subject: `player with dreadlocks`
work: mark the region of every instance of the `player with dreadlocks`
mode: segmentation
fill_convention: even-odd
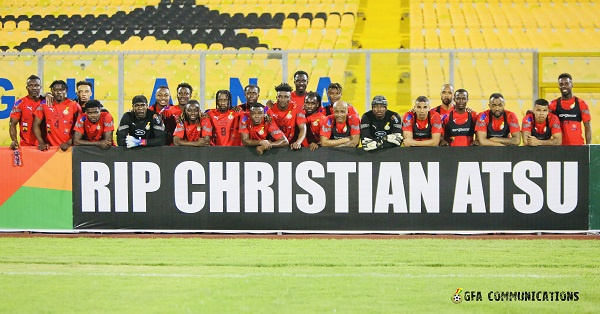
[[[216,146],[241,146],[241,142],[239,132],[239,118],[242,113],[232,109],[232,98],[231,93],[227,90],[219,90],[216,94],[216,108],[208,111],[207,113],[210,124],[208,124],[204,134],[211,136],[211,145]]]
[[[206,130],[210,128],[210,122],[207,118],[201,119],[200,112],[200,103],[196,100],[190,100],[179,118],[178,123],[173,135],[174,146],[194,146],[198,147],[205,146],[210,146],[210,140],[211,142],[210,134],[207,134]]]
[[[307,128],[306,137],[302,144],[303,147],[309,147],[311,151],[316,150],[320,145],[320,134],[321,124],[325,119],[325,115],[318,110],[323,107],[321,107],[321,96],[315,92],[311,91],[306,94],[304,102],[304,113],[306,118]]]

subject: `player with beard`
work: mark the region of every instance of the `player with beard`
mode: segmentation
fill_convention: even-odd
[[[363,114],[361,121],[360,128],[362,146],[365,151],[388,148],[393,148],[401,146],[403,139],[401,121],[400,116],[395,112],[387,109],[388,104],[387,100],[384,96],[378,95],[373,98],[371,105],[371,110]]]
[[[572,77],[569,73],[564,73],[559,75],[558,79],[559,89],[561,93],[561,97],[552,101],[549,105],[550,111],[558,116],[561,123],[562,135],[562,145],[578,145],[591,144],[592,140],[591,117],[589,107],[585,101],[577,97],[573,96],[572,87],[573,89]],[[584,141],[582,129],[582,122],[585,129],[585,143]]]
[[[450,111],[446,117],[441,121],[444,128],[444,136],[440,142],[440,146],[476,146],[480,144],[474,139],[475,129],[475,124],[477,117],[477,113],[474,111],[467,111],[468,97],[468,92],[464,89],[457,89],[454,94],[454,100],[455,106],[454,110]]]
[[[26,81],[26,88],[28,95],[16,101],[10,113],[9,134],[12,141],[10,145],[11,150],[17,149],[21,146],[37,146],[38,142],[33,129],[33,125],[35,116],[34,114],[36,110],[40,105],[42,100],[40,97],[41,85],[41,81],[39,77],[31,74]],[[20,133],[19,131],[20,143],[17,138],[17,124],[20,124]]]
[[[177,126],[173,135],[174,145],[177,146],[196,146],[194,147],[210,146],[210,136],[208,135],[202,136],[203,131],[206,127],[206,123],[210,123],[208,118],[201,119],[200,114],[200,106],[198,100],[190,100],[187,105],[181,116]]]
[[[306,118],[301,106],[290,100],[290,96],[293,89],[290,85],[283,83],[275,87],[277,94],[277,101],[272,108],[268,109],[267,114],[271,116],[290,142],[290,148],[293,150],[297,150],[301,148],[306,135]]]
[[[522,122],[522,130],[523,142],[525,146],[540,146],[544,145],[553,146],[557,146],[562,144],[562,133],[559,120],[557,116],[549,112],[548,101],[544,99],[539,99],[534,102],[533,110],[527,113]]]
[[[146,97],[142,95],[138,95],[132,98],[132,110],[124,114],[120,121],[119,127],[117,131],[117,142],[119,146],[125,146],[131,148],[141,146],[163,146],[166,142],[166,135],[165,128],[161,116],[153,111],[148,110],[148,102]]]
[[[357,147],[360,141],[360,120],[357,114],[349,114],[348,109],[348,104],[340,100],[333,105],[333,115],[327,116],[322,126],[320,135],[321,137],[321,146],[326,147]]]
[[[454,109],[453,100],[454,89],[453,85],[449,84],[444,84],[441,89],[440,95],[441,99],[441,104],[438,106],[431,109],[433,111],[437,112],[440,116],[442,120],[446,117],[448,113]]]
[[[239,131],[239,118],[242,112],[239,113],[232,109],[232,100],[231,93],[226,90],[219,90],[216,94],[216,108],[208,111],[207,113],[210,123],[203,132],[203,136],[211,136],[211,145],[216,146],[241,146]]]
[[[97,146],[107,150],[112,146],[114,146],[113,138],[114,124],[114,120],[111,114],[106,111],[101,111],[102,105],[98,100],[89,100],[86,104],[86,109],[84,114],[82,114],[75,125],[73,140],[75,145]]]
[[[241,140],[244,146],[256,146],[256,149],[259,154],[263,154],[263,152],[269,150],[273,147],[285,147],[289,144],[285,136],[274,121],[266,122],[265,119],[264,107],[259,103],[249,103],[250,113],[245,113],[241,119],[239,128],[240,130]]]
[[[298,71],[293,75],[295,90],[291,92],[291,100],[296,103],[303,108],[305,99],[307,85],[309,81],[309,77],[307,72],[303,71]]]
[[[482,112],[478,115],[475,129],[480,146],[519,146],[521,139],[520,126],[516,114],[505,109],[505,101],[503,95],[499,93],[493,93],[489,99],[489,110]]]
[[[185,108],[191,97],[193,90],[191,86],[187,83],[182,83],[177,86],[177,93],[178,105],[168,106],[159,111],[163,118],[167,134],[167,145],[171,145],[173,142],[173,133],[177,124],[179,118]]]
[[[320,145],[320,136],[321,124],[325,117],[318,109],[323,107],[321,107],[321,98],[319,94],[311,91],[307,93],[305,99],[303,108],[306,119],[307,126],[307,130],[305,139],[302,143],[302,147],[308,147],[312,151],[316,150]]]
[[[403,118],[404,146],[407,147],[432,146],[438,146],[443,132],[442,124],[442,120],[438,112],[434,110],[430,110],[429,99],[424,96],[419,96],[416,100],[413,109],[405,114]]]
[[[149,107],[149,110],[151,110],[157,113],[160,113],[165,107],[169,106],[170,98],[170,91],[168,87],[163,85],[158,87],[155,93],[155,103]]]
[[[35,135],[38,141],[38,149],[44,151],[48,149],[48,146],[60,146],[61,150],[65,151],[73,144],[73,129],[78,117],[81,113],[81,106],[76,102],[66,98],[66,94],[68,90],[66,82],[59,80],[54,80],[50,86],[51,91],[54,103],[53,105],[47,105],[44,99],[34,113],[35,117],[33,127]],[[46,140],[42,137],[41,124],[45,119],[46,127]]]

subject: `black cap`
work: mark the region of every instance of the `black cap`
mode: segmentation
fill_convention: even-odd
[[[148,102],[147,98],[143,95],[137,95],[133,97],[132,101],[132,105],[138,103],[142,102],[146,104],[148,104]]]
[[[388,103],[385,97],[381,95],[378,95],[373,98],[371,105],[383,105],[387,106],[388,104]]]

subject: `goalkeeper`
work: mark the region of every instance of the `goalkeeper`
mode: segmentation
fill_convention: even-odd
[[[388,148],[400,147],[403,141],[401,119],[398,113],[387,109],[388,102],[384,96],[377,95],[373,99],[371,105],[372,110],[368,111],[362,116],[360,128],[362,146],[365,151]]]
[[[119,127],[117,131],[117,142],[119,146],[125,146],[131,148],[141,146],[163,146],[166,142],[166,136],[165,127],[163,122],[161,116],[153,111],[148,110],[148,102],[146,97],[142,95],[138,95],[132,98],[132,110],[124,114],[120,121]]]

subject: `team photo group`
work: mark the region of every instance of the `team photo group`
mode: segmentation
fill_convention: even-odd
[[[478,113],[468,106],[470,92],[462,88],[455,89],[451,84],[442,84],[440,91],[440,105],[434,107],[434,100],[424,96],[417,97],[411,110],[403,115],[388,109],[388,101],[384,95],[376,95],[370,104],[371,109],[360,116],[356,108],[343,100],[343,87],[338,83],[331,83],[327,89],[328,105],[323,107],[321,94],[307,90],[309,78],[305,71],[297,71],[293,77],[294,87],[286,83],[275,86],[276,101],[259,102],[261,87],[251,84],[244,88],[246,102],[236,106],[232,105],[232,95],[227,89],[215,92],[215,108],[202,111],[199,101],[192,99],[193,86],[186,83],[179,84],[174,92],[178,104],[171,104],[172,92],[168,86],[160,86],[155,91],[153,105],[143,94],[133,97],[130,110],[122,116],[116,129],[116,143],[114,139],[115,121],[99,100],[91,99],[93,85],[89,82],[81,81],[76,84],[77,100],[67,99],[67,82],[55,79],[49,86],[50,92],[42,93],[41,79],[33,74],[26,79],[27,95],[16,102],[11,112],[9,129],[12,149],[17,149],[21,146],[36,146],[42,151],[51,146],[59,146],[63,151],[74,145],[90,145],[108,149],[116,145],[131,148],[145,146],[253,146],[259,154],[274,148],[288,147],[292,150],[307,148],[313,151],[321,147],[361,147],[367,151],[399,147],[432,146],[496,146],[583,145],[591,143],[592,137],[590,110],[585,101],[573,95],[573,78],[567,72],[559,75],[557,82],[562,97],[550,101],[543,99],[536,99],[520,122],[515,112],[506,110],[504,96],[499,92],[491,93],[487,110]]]

